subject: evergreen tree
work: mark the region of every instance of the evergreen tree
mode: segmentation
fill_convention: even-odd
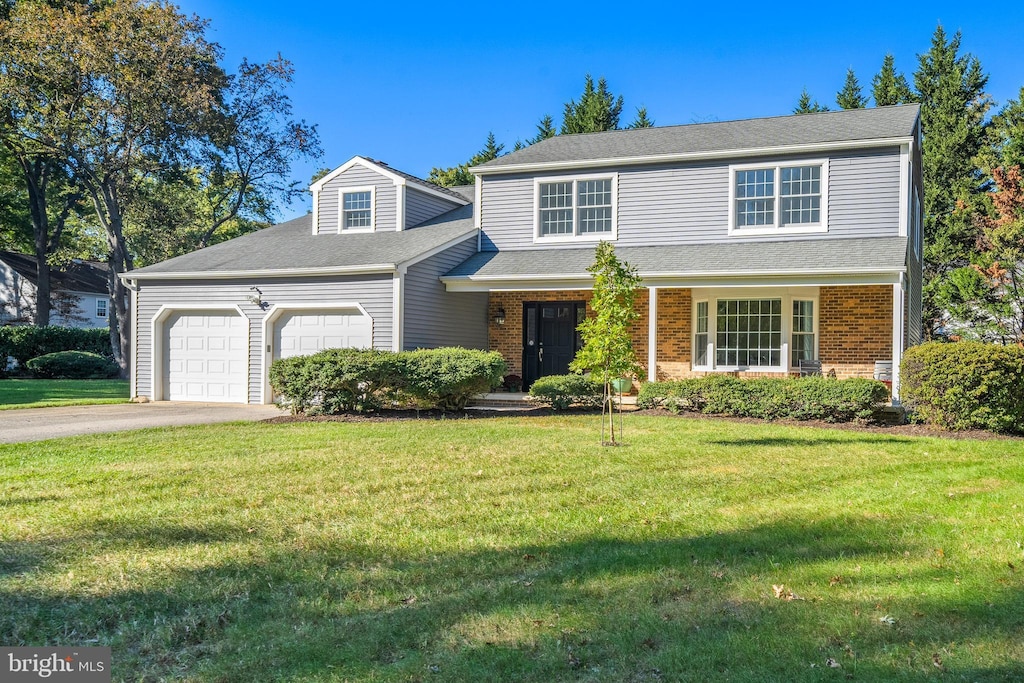
[[[862,90],[858,80],[852,68],[848,68],[843,88],[837,93],[836,100],[837,105],[844,110],[865,108],[868,99],[862,95]]]
[[[537,135],[533,138],[527,141],[527,144],[534,144],[543,140],[548,139],[558,134],[553,124],[553,119],[551,115],[545,115],[537,125]]]
[[[828,107],[820,104],[816,101],[812,101],[810,95],[805,87],[801,94],[797,105],[792,112],[795,114],[800,114],[824,112],[829,111]]]
[[[484,148],[475,154],[465,163],[449,168],[432,168],[427,179],[436,185],[449,187],[474,184],[475,178],[468,168],[494,159],[501,155],[504,149],[504,144],[497,143],[493,132],[489,132]]]
[[[985,164],[988,168],[1017,166],[1024,167],[1024,87],[1022,87],[1016,100],[1009,101],[992,120],[989,131],[990,135],[990,142],[987,146]]]
[[[914,94],[911,89],[904,74],[895,72],[894,58],[891,52],[884,57],[882,68],[879,73],[875,75],[872,81],[872,92],[876,106],[887,106],[910,103],[916,101]]]
[[[588,73],[585,78],[585,87],[579,101],[571,100],[565,104],[561,133],[566,134],[598,132],[618,129],[623,103],[622,96],[615,97],[608,89],[606,79],[600,78],[595,89],[593,78]]]
[[[646,107],[640,106],[637,110],[636,118],[634,120],[628,127],[632,129],[647,128],[654,126],[654,121],[648,118]]]
[[[977,58],[969,54],[960,54],[961,33],[957,32],[949,41],[940,24],[934,33],[930,50],[919,56],[919,67],[913,78],[921,104],[921,121],[923,129],[922,162],[924,189],[925,333],[932,337],[941,326],[948,306],[939,295],[942,289],[942,279],[953,269],[966,265],[975,251],[979,235],[978,224],[963,207],[975,204],[982,185],[982,179],[975,162],[986,138],[985,116],[992,103],[985,92],[988,79]]]

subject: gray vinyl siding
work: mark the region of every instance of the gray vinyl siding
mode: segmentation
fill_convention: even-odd
[[[462,205],[456,202],[443,199],[417,190],[411,184],[406,186],[405,221],[405,227],[410,228],[430,219],[447,212]]]
[[[766,239],[764,235],[748,238],[729,236],[729,164],[792,162],[803,158],[822,159],[823,155],[805,157],[742,158],[689,164],[610,168],[618,173],[618,229],[617,246],[645,246],[655,244],[681,244],[748,239]],[[899,221],[899,148],[894,147],[830,155],[829,160],[829,237],[864,237],[898,235]],[[521,174],[484,178],[482,190],[483,251],[550,248],[551,244],[535,244],[533,240],[534,220],[534,177],[574,175],[563,171],[549,174]],[[559,243],[558,248],[593,248],[593,242]],[[806,239],[808,235],[780,235],[777,239]],[[591,168],[579,174],[600,173]]]
[[[359,165],[355,165],[326,184],[319,193],[317,215],[318,220],[317,233],[334,233],[338,232],[340,196],[348,188],[375,186],[375,199],[374,222],[376,231],[395,231],[396,225],[397,189],[390,178]]]
[[[486,293],[448,292],[438,278],[477,252],[475,235],[455,246],[409,267],[404,282],[404,348],[408,350],[419,348],[434,348],[444,346],[458,346],[481,349],[487,349],[487,313],[488,297]]]
[[[136,334],[137,370],[137,395],[148,396],[152,393],[152,356],[153,350],[152,321],[163,305],[185,309],[189,306],[207,308],[222,305],[229,311],[237,304],[249,319],[249,403],[257,403],[260,399],[265,341],[262,337],[262,320],[268,313],[247,300],[252,285],[261,289],[263,301],[273,305],[303,304],[316,303],[328,308],[333,304],[359,303],[373,319],[373,348],[391,350],[393,335],[393,276],[389,274],[323,278],[284,278],[269,280],[244,279],[230,280],[153,281],[140,283]]]

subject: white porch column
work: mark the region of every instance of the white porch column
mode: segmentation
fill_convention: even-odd
[[[905,293],[904,288],[905,277],[901,273],[899,281],[893,285],[893,322],[892,339],[893,349],[892,398],[893,405],[900,405],[900,366],[904,344]]]
[[[648,314],[649,318],[648,341],[648,381],[657,381],[657,287],[649,287],[649,299]]]

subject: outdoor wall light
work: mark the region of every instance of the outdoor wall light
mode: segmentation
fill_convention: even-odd
[[[262,310],[269,308],[270,304],[262,299],[262,292],[257,286],[250,287],[250,291],[255,291],[257,295],[251,295],[247,297],[247,301],[257,306]]]
[[[502,326],[505,324],[506,315],[505,311],[503,307],[499,307],[494,317],[494,321],[497,325]]]

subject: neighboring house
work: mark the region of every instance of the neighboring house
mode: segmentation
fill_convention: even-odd
[[[132,287],[135,334],[132,393],[158,399],[271,402],[266,370],[274,359],[336,346],[367,346],[395,350],[452,345],[498,350],[527,384],[541,375],[564,373],[580,342],[574,328],[586,314],[592,280],[586,272],[597,240],[611,240],[619,256],[637,268],[645,284],[634,342],[650,380],[726,371],[751,376],[795,374],[802,362],[816,361],[839,377],[874,376],[876,361],[898,363],[904,348],[921,340],[921,196],[919,111],[916,105],[555,137],[473,168],[477,184],[466,188],[443,189],[369,159],[356,157],[313,185],[313,214],[124,275]],[[898,373],[892,387],[899,397]]]
[[[108,290],[108,267],[106,263],[76,260],[62,268],[51,267],[51,306],[50,325],[86,328],[100,328],[108,326],[108,312],[110,305]],[[35,324],[36,288],[38,270],[34,256],[19,253],[0,251],[0,325]]]

